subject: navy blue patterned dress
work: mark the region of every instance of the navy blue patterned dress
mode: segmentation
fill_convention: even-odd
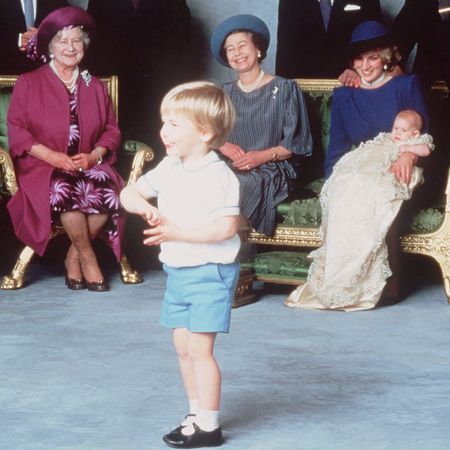
[[[69,211],[78,210],[86,214],[93,214],[106,213],[109,217],[105,230],[110,241],[119,240],[117,226],[120,206],[119,195],[108,174],[97,165],[85,171],[68,171],[57,169],[53,171],[50,187],[50,204],[52,211],[52,223],[59,223],[60,213]],[[72,92],[68,91],[70,110],[70,123],[68,149],[67,155],[72,156],[78,153],[80,137],[77,102],[77,88]]]
[[[297,176],[298,157],[311,155],[312,143],[308,118],[303,95],[296,82],[275,76],[270,82],[249,93],[243,92],[234,81],[223,85],[224,89],[230,97],[236,110],[237,120],[234,128],[227,141],[238,145],[245,151],[266,149],[277,146],[282,146],[293,153],[292,157],[288,160],[269,162],[249,171],[234,171],[240,182],[240,206],[242,214],[248,219],[255,230],[271,236],[276,225],[276,206],[289,196],[291,183]]]

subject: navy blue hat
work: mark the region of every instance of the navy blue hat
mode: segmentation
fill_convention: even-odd
[[[266,44],[265,48],[260,48],[261,52],[265,53],[269,45],[270,39],[270,33],[266,24],[259,18],[253,15],[245,14],[241,14],[230,17],[221,22],[215,29],[212,34],[210,43],[211,51],[218,62],[223,65],[229,67],[228,61],[221,55],[224,42],[228,35],[234,31],[242,31],[244,30],[261,35]]]
[[[386,48],[392,46],[392,41],[387,29],[380,23],[376,21],[365,21],[358,25],[353,31],[349,48],[349,57],[354,57],[364,52],[381,48]]]

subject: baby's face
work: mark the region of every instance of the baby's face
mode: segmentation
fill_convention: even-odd
[[[412,137],[416,136],[420,133],[415,126],[411,121],[404,117],[397,117],[394,122],[392,130],[392,138],[394,142],[400,142],[405,141]]]

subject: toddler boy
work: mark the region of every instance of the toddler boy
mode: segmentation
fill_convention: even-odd
[[[167,445],[177,448],[192,448],[204,446],[216,446],[222,444],[222,434],[218,420],[221,386],[221,371],[213,355],[215,338],[218,332],[229,333],[231,307],[239,273],[239,265],[235,260],[241,243],[238,236],[239,206],[239,182],[234,174],[212,149],[217,149],[223,144],[234,123],[234,109],[227,95],[211,82],[193,82],[174,87],[164,98],[161,106],[162,126],[160,134],[168,155],[155,167],[121,192],[121,201],[126,210],[142,216],[151,227],[145,231],[144,245],[161,245],[160,259],[167,274],[167,283],[159,323],[173,330],[173,339],[190,408],[189,413],[181,425],[162,437]],[[157,196],[158,208],[151,205],[147,200]]]

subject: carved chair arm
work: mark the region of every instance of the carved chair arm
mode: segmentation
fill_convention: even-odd
[[[148,146],[142,142],[134,141],[125,141],[122,147],[124,151],[130,153],[135,154],[132,164],[131,170],[128,178],[127,185],[134,183],[142,175],[145,163],[147,163],[153,160],[155,155],[153,150]]]
[[[445,193],[446,195],[446,206],[445,211],[446,213],[450,213],[450,166],[448,170],[447,184]]]
[[[0,174],[6,187],[6,188],[11,196],[14,195],[18,188],[17,181],[12,160],[8,152],[7,152],[0,146]]]

